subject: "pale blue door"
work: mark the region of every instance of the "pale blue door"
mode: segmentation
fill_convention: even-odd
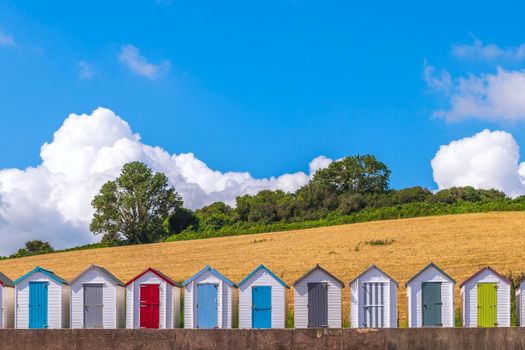
[[[29,282],[29,328],[48,328],[48,282]]]
[[[218,308],[217,304],[218,284],[198,284],[197,289],[197,328],[218,328],[217,316],[218,318]]]
[[[252,288],[252,328],[271,328],[271,286],[256,286]]]

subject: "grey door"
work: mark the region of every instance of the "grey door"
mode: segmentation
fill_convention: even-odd
[[[103,328],[103,284],[86,284],[83,286],[84,290],[84,328]]]
[[[317,328],[324,327],[328,327],[328,283],[308,283],[308,327]]]
[[[363,315],[363,327],[370,327],[375,328],[384,327],[384,283],[364,283],[363,286]]]

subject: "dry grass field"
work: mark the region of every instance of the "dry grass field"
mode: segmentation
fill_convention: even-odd
[[[238,282],[262,262],[290,284],[317,263],[321,265],[347,283],[373,262],[398,281],[400,285],[398,299],[401,324],[406,318],[406,299],[404,283],[432,260],[460,283],[486,264],[503,273],[511,271],[517,273],[525,271],[525,212],[499,212],[494,213],[466,214],[364,223],[302,230],[200,240],[132,246],[60,253],[0,261],[0,270],[14,280],[37,265],[50,269],[66,279],[71,279],[92,263],[106,267],[125,282],[149,266],[157,268],[176,280],[181,281],[191,276],[206,264],[212,265],[235,282]],[[349,290],[347,285],[344,290],[344,319],[348,319]],[[366,240],[395,240],[390,245],[367,245]],[[456,290],[456,302],[459,303],[459,286]]]

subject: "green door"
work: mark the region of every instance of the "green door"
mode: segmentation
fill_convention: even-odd
[[[477,283],[478,303],[478,327],[492,327],[497,326],[497,283]]]
[[[422,297],[423,327],[442,327],[442,310],[441,287],[441,282],[423,282],[422,285]]]

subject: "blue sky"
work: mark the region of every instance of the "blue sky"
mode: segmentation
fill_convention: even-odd
[[[393,170],[391,185],[395,188],[420,185],[434,189],[468,185],[483,188],[498,188],[513,196],[525,193],[525,165],[520,163],[519,145],[525,143],[525,31],[523,24],[524,2],[444,1],[435,4],[407,2],[293,1],[183,1],[171,0],[115,1],[0,1],[0,227],[0,243],[5,232],[23,231],[27,238],[43,232],[82,232],[82,239],[55,238],[59,247],[85,241],[90,214],[89,200],[102,182],[110,178],[125,159],[144,159],[157,170],[166,171],[192,208],[217,200],[233,201],[236,195],[264,188],[294,189],[308,180],[310,161],[320,155],[333,159],[354,154],[373,153]],[[50,221],[27,223],[38,211]],[[160,155],[143,145],[158,146],[167,152]],[[71,113],[90,115],[85,118],[66,119]],[[7,212],[15,207],[28,209],[27,213]],[[268,177],[303,172],[275,180]],[[90,188],[84,194],[75,193],[80,187]],[[140,143],[132,133],[141,134]]]
[[[440,2],[439,6],[415,5],[411,2],[383,2],[369,3],[298,1],[231,2],[203,1],[92,1],[83,3],[64,1],[0,2],[0,27],[17,41],[14,47],[0,49],[0,148],[17,150],[1,154],[0,168],[33,166],[39,163],[39,148],[61,124],[69,113],[87,113],[99,106],[109,107],[130,123],[146,143],[160,145],[171,152],[193,152],[213,169],[248,171],[258,177],[306,169],[309,160],[321,153],[333,158],[358,153],[373,153],[393,168],[392,185],[397,188],[419,184],[435,188],[429,162],[440,145],[495,125],[489,122],[448,123],[431,115],[439,101],[428,89],[422,77],[424,60],[459,74],[486,69],[485,65],[459,61],[450,55],[451,45],[472,42],[471,35],[504,47],[520,45],[525,33],[519,30],[525,8],[522,2],[496,6],[478,1],[460,4],[449,1]],[[170,62],[170,70],[153,80],[136,75],[124,68],[117,58],[123,45],[134,45],[153,63]],[[78,64],[81,60],[92,65],[95,76],[91,79],[79,79]],[[520,141],[525,136],[519,125],[504,125]]]

